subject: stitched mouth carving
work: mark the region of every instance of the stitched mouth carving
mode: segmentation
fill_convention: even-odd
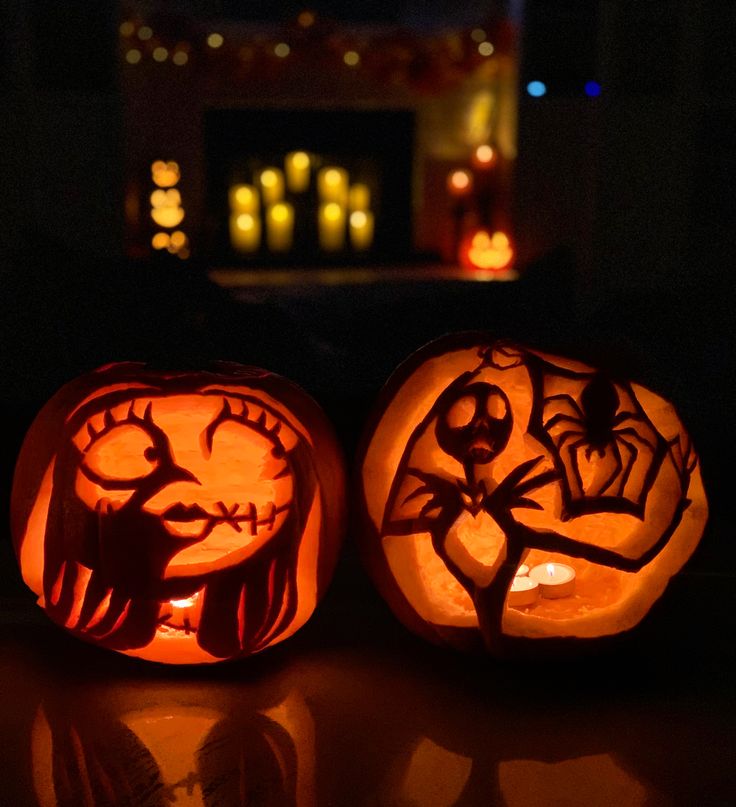
[[[289,502],[277,508],[273,501],[259,508],[252,501],[242,507],[236,503],[229,508],[222,502],[218,502],[215,506],[218,512],[211,513],[197,503],[189,504],[178,502],[165,510],[161,515],[162,523],[169,533],[177,537],[203,539],[219,524],[227,524],[236,532],[245,532],[251,536],[255,536],[264,528],[268,531],[273,529],[277,515],[289,509]]]

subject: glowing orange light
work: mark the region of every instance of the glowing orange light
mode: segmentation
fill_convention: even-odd
[[[512,261],[514,255],[514,251],[507,235],[501,231],[496,231],[491,234],[486,230],[481,229],[475,232],[470,239],[461,246],[460,253],[461,263],[467,268],[495,271],[499,271],[508,268]]]
[[[161,188],[169,188],[177,184],[180,178],[180,169],[178,163],[174,161],[155,160],[151,165],[151,174],[154,184]]]
[[[486,144],[482,144],[476,148],[473,156],[474,158],[474,162],[480,167],[488,167],[493,161],[495,157],[495,153],[492,147]]]
[[[472,174],[468,171],[463,169],[459,169],[450,172],[447,182],[450,193],[456,196],[461,196],[466,194],[472,189]]]
[[[316,20],[316,16],[313,11],[305,10],[299,14],[297,19],[298,23],[302,27],[307,28],[312,26]]]
[[[175,608],[187,608],[191,607],[195,604],[199,597],[199,592],[197,592],[190,597],[183,599],[174,599],[170,600],[170,604]]]
[[[170,238],[168,234],[163,232],[157,232],[152,238],[152,246],[155,250],[168,248],[170,242]]]

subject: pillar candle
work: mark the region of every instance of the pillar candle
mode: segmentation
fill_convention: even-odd
[[[288,189],[292,192],[299,193],[306,191],[309,186],[311,161],[309,155],[303,151],[295,151],[286,155],[285,162],[285,170]]]
[[[233,213],[230,217],[230,237],[233,248],[242,253],[251,253],[257,251],[260,245],[261,235],[261,224],[260,217],[249,213]]]
[[[259,210],[259,194],[258,190],[255,186],[246,184],[240,184],[231,186],[229,193],[230,212],[249,213],[253,215],[257,215]]]
[[[290,250],[293,241],[294,213],[293,206],[285,202],[279,202],[268,207],[266,213],[267,244],[270,251],[277,252],[282,252]]]
[[[284,191],[284,174],[279,168],[269,167],[260,172],[259,176],[259,180],[264,203],[266,206],[275,204],[283,199]]]
[[[335,202],[344,207],[347,205],[348,187],[348,174],[345,169],[333,166],[329,166],[319,170],[317,181],[318,189],[321,203]]]
[[[328,202],[320,205],[318,217],[320,247],[326,251],[338,251],[344,248],[346,218],[345,207],[336,202]]]
[[[369,249],[372,244],[374,227],[374,217],[371,211],[358,210],[351,213],[349,221],[350,225],[350,237],[353,248],[360,251]]]

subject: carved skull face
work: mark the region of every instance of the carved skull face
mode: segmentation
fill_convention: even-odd
[[[512,424],[511,408],[507,397],[498,386],[482,382],[476,382],[458,390],[450,389],[444,399],[438,402],[439,415],[437,420],[436,433],[439,446],[449,455],[465,466],[469,464],[487,464],[505,448],[511,432]]]

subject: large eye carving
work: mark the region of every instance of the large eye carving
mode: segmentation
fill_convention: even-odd
[[[151,417],[149,408],[142,419],[130,412],[124,421],[116,422],[110,412],[105,412],[103,429],[97,433],[89,423],[87,428],[91,441],[84,450],[81,466],[82,470],[87,477],[105,487],[134,487],[139,482],[149,476],[160,464],[162,452],[146,419]]]

